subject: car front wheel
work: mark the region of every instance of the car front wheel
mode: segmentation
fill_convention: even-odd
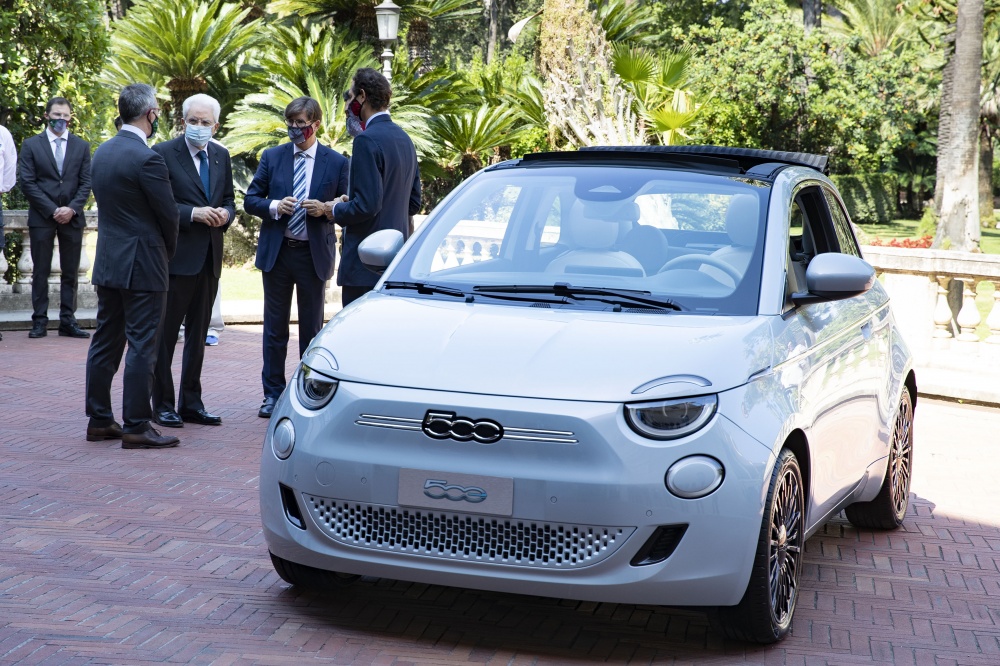
[[[311,590],[319,590],[349,586],[361,577],[360,576],[323,570],[292,562],[269,553],[275,570],[284,581],[294,586]]]
[[[713,624],[730,638],[765,644],[779,641],[789,632],[798,594],[804,547],[804,493],[801,472],[797,459],[791,451],[784,449],[779,456],[771,476],[753,568],[747,590],[738,605],[731,607],[720,607],[711,614]]]
[[[855,503],[845,508],[845,516],[855,527],[870,529],[896,529],[901,525],[907,512],[913,459],[913,418],[914,414],[912,398],[908,389],[904,388],[894,423],[886,473],[879,493],[872,501]]]

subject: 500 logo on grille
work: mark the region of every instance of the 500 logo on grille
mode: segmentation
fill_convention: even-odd
[[[422,430],[427,436],[437,439],[452,439],[460,441],[474,441],[486,444],[493,443],[503,438],[503,427],[498,423],[488,419],[473,420],[466,417],[458,417],[455,412],[446,412],[429,410],[425,415],[422,425]]]
[[[451,484],[450,486],[446,480],[426,479],[424,486],[424,495],[433,499],[447,499],[453,501],[466,501],[472,503],[479,503],[487,500],[487,492],[482,488],[474,486],[467,487]]]

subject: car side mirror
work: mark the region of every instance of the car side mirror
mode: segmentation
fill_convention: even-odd
[[[383,273],[395,257],[404,244],[403,234],[399,231],[394,229],[386,229],[375,232],[362,240],[358,247],[359,258],[364,266],[370,270],[379,274]]]
[[[797,305],[847,299],[867,292],[875,282],[875,269],[865,261],[855,256],[837,253],[822,253],[812,258],[806,270],[807,292],[792,294],[791,299]]]

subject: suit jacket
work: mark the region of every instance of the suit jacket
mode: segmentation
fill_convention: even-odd
[[[209,165],[209,182],[210,199],[206,197],[201,180],[184,137],[180,137],[153,145],[152,150],[164,158],[169,173],[172,192],[179,212],[179,232],[177,240],[177,249],[169,264],[169,274],[174,275],[196,275],[202,270],[210,245],[212,253],[213,271],[216,278],[221,276],[223,248],[223,235],[235,217],[235,202],[231,159],[228,150],[211,140],[206,147]],[[229,213],[229,222],[221,227],[214,227],[191,221],[193,207],[224,207]]]
[[[336,204],[334,208],[334,221],[343,226],[343,254],[336,284],[354,286],[373,286],[380,276],[362,266],[357,249],[361,241],[373,232],[386,229],[398,229],[406,239],[409,234],[409,217],[419,212],[421,197],[420,176],[415,148],[409,136],[387,116],[378,116],[370,120],[363,133],[354,138],[351,160],[349,201]]]
[[[67,205],[75,211],[76,215],[69,223],[73,228],[82,229],[86,224],[83,210],[91,191],[91,165],[90,144],[70,132],[64,150],[63,175],[59,174],[46,131],[26,139],[22,145],[18,163],[21,188],[29,202],[28,226],[33,227],[54,226],[58,224],[53,217],[54,210]]]
[[[116,136],[101,144],[95,152],[92,163],[92,185],[98,208],[98,239],[92,279],[93,285],[137,291],[168,291],[168,261],[175,254],[178,232],[178,210],[172,193],[168,171],[163,158],[155,152],[135,133],[123,129]]]
[[[275,264],[291,214],[276,220],[271,218],[269,208],[271,201],[294,195],[293,184],[293,163],[294,145],[289,142],[265,150],[258,168],[244,198],[244,211],[262,219],[255,264],[262,271],[270,271]],[[342,154],[322,145],[318,145],[312,177],[307,198],[323,201],[330,201],[347,192],[349,162]],[[307,216],[306,225],[310,251],[317,276],[325,281],[333,275],[336,250],[335,228],[326,217]]]

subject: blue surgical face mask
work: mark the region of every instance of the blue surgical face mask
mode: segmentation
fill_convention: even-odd
[[[197,125],[186,124],[185,129],[185,136],[190,143],[198,147],[205,147],[212,137],[212,127],[208,127]]]

